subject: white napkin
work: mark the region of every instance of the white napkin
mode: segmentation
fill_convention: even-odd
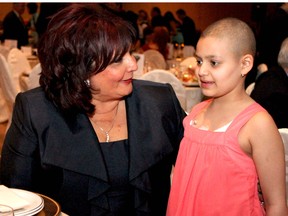
[[[24,208],[24,207],[29,205],[29,202],[17,195],[17,194],[7,187],[3,185],[0,185],[0,203],[6,205],[7,205],[13,208],[14,210]]]

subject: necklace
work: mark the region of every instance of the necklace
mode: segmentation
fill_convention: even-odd
[[[110,138],[109,133],[112,129],[114,125],[115,121],[118,111],[119,104],[118,103],[116,110],[115,115],[113,119],[110,127],[109,130],[106,131],[95,122],[97,121],[93,121],[98,128],[99,126],[99,128],[101,131],[102,132],[105,134],[106,138],[105,142],[109,142]]]

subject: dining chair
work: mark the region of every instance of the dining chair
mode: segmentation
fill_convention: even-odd
[[[144,80],[148,80],[161,83],[167,83],[171,84],[172,88],[173,88],[180,103],[182,108],[186,111],[186,91],[184,86],[183,86],[181,81],[177,78],[172,73],[167,70],[157,69],[155,69],[151,71],[142,75],[140,79]]]
[[[167,67],[166,61],[165,60],[163,56],[159,51],[150,49],[143,52],[145,60],[146,67],[148,64],[151,70],[157,69],[161,69],[165,70]]]
[[[3,95],[2,89],[0,84],[0,124],[6,122],[7,122],[7,121],[9,117],[9,109],[6,103],[6,101]]]
[[[5,46],[0,44],[0,52],[5,58],[6,60],[8,56],[8,54],[10,50],[9,48]]]
[[[278,130],[282,138],[284,144],[285,156],[286,173],[286,188],[287,204],[288,202],[288,128],[279,128]]]
[[[28,82],[28,89],[31,89],[39,86],[40,85],[39,82],[40,74],[42,69],[41,68],[41,64],[39,63],[33,67],[30,74],[29,73]]]
[[[7,60],[10,68],[13,80],[13,82],[17,92],[23,91],[25,90],[21,89],[20,82],[19,83],[20,76],[24,73],[29,74],[31,70],[31,67],[27,58],[23,52],[17,48],[14,48],[9,51]]]
[[[251,82],[253,83],[249,84],[245,90],[248,95],[251,95],[252,91],[253,91],[255,86],[255,82]]]
[[[18,92],[17,91],[14,85],[12,76],[11,75],[10,67],[9,66],[6,59],[5,58],[1,53],[0,55],[0,72],[1,70],[0,77],[0,85],[2,90],[3,96],[5,99],[9,110],[9,114],[7,127],[7,129],[11,122],[13,108],[16,96]]]

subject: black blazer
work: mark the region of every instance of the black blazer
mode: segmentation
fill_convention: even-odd
[[[20,19],[18,17],[14,12],[15,11],[10,11],[5,17],[3,21],[3,40],[8,39],[13,39],[18,41],[18,45],[16,46],[19,48],[21,48],[21,46],[28,45],[29,41],[28,40],[28,30],[24,23],[22,23]]]
[[[282,68],[278,66],[279,67],[274,67],[270,69],[266,72],[260,75],[257,79],[255,83],[255,87],[251,93],[251,97],[263,107],[267,110],[274,120],[278,128],[288,128],[288,102],[287,104],[288,98],[288,77],[286,73]]]
[[[4,142],[2,154],[1,176],[2,184],[11,187],[27,189],[51,196],[61,204],[63,212],[73,215],[99,215],[109,208],[107,201],[103,195],[110,187],[107,176],[107,172],[97,137],[87,116],[80,113],[72,119],[65,119],[51,102],[46,99],[40,87],[17,95],[12,124],[8,131]],[[170,178],[171,166],[175,161],[179,145],[183,135],[183,128],[182,121],[186,114],[182,109],[170,85],[143,81],[133,80],[133,93],[125,99],[127,112],[129,149],[129,183],[134,189],[134,199],[135,215],[165,215],[166,208],[170,187]]]

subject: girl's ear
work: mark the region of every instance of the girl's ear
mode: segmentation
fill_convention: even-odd
[[[250,54],[247,54],[243,56],[241,60],[241,70],[242,70],[241,74],[245,76],[245,74],[246,76],[251,69],[252,69],[254,61],[254,57]]]

